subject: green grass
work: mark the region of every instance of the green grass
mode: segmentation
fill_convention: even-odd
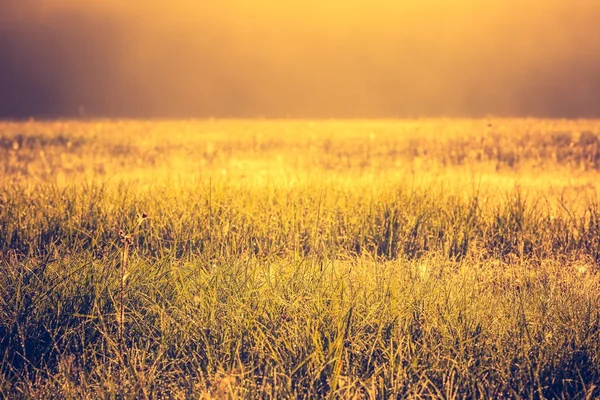
[[[600,209],[596,187],[599,126],[595,121],[493,121],[490,128],[487,121],[339,121],[69,122],[0,124],[0,152],[5,154],[0,181],[0,394],[8,398],[315,398],[594,398],[600,395]]]

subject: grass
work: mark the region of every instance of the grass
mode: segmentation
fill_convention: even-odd
[[[0,394],[8,398],[391,398],[594,398],[600,396],[600,211],[596,186],[599,168],[600,124],[594,121],[483,120],[428,120],[420,121],[76,121],[0,123],[0,331]]]

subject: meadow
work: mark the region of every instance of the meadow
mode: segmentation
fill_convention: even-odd
[[[600,205],[596,183],[600,176],[600,120],[478,119],[472,120],[441,119],[394,121],[345,120],[53,121],[0,122],[0,396],[7,398],[440,398],[600,398]]]

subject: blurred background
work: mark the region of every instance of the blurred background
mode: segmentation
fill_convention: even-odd
[[[0,118],[108,117],[163,118],[220,117],[339,118],[524,116],[539,117],[600,117],[600,0],[371,0],[221,0],[217,1],[107,0],[0,0]]]

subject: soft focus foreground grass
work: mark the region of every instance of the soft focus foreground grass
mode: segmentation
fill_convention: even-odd
[[[600,123],[593,121],[433,120],[425,121],[147,121],[33,122],[0,124],[0,387],[5,397],[121,398],[236,397],[445,398],[598,397],[600,376],[600,212],[595,184],[600,166]]]

